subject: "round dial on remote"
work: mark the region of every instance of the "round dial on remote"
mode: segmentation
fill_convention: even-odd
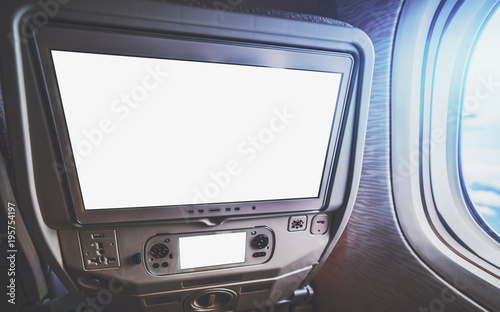
[[[257,235],[252,241],[252,244],[254,248],[258,249],[262,249],[268,246],[269,240],[268,236],[264,234],[259,234],[261,235]]]
[[[163,258],[167,256],[169,252],[169,247],[162,243],[157,243],[151,247],[150,252],[154,258]]]

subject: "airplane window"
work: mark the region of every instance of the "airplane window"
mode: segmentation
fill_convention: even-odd
[[[500,65],[498,58],[500,47],[498,36],[500,29],[500,3],[496,1],[479,0],[475,1],[408,1],[417,7],[422,3],[420,16],[408,6],[403,9],[396,39],[393,64],[391,117],[392,135],[391,140],[394,196],[396,212],[402,228],[410,243],[421,258],[439,275],[451,283],[466,277],[469,288],[462,291],[477,300],[489,311],[500,305],[498,298],[492,299],[488,292],[498,292],[498,278],[500,271],[500,164],[496,162],[500,157]],[[406,38],[418,38],[414,43]]]
[[[466,84],[462,112],[461,153],[462,174],[465,187],[469,196],[473,212],[482,225],[486,227],[490,233],[500,235],[500,162],[500,121],[500,62],[497,61],[500,54],[500,44],[498,40],[498,33],[500,33],[500,11],[497,11],[486,25],[479,39],[470,63]]]

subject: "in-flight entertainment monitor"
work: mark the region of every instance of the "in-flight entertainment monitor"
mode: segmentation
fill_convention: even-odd
[[[68,197],[78,222],[84,224],[146,220],[211,217],[292,211],[321,210],[325,205],[353,68],[353,58],[348,54],[306,48],[202,38],[195,36],[128,34],[48,26],[39,31],[36,37],[37,51],[47,91],[48,106],[58,143],[59,161],[53,164],[68,192]]]

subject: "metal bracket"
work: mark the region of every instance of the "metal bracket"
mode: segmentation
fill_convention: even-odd
[[[305,312],[314,311],[314,307],[312,303],[311,303],[314,296],[314,291],[312,287],[307,284],[305,287],[295,290],[293,294],[289,299],[280,301],[275,305],[276,309],[275,311],[290,312]]]

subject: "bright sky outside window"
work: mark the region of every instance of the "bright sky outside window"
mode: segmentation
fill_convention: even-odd
[[[485,27],[472,58],[468,74],[462,113],[461,151],[462,173],[469,196],[476,210],[485,223],[500,236],[500,39],[500,11],[497,11]]]

